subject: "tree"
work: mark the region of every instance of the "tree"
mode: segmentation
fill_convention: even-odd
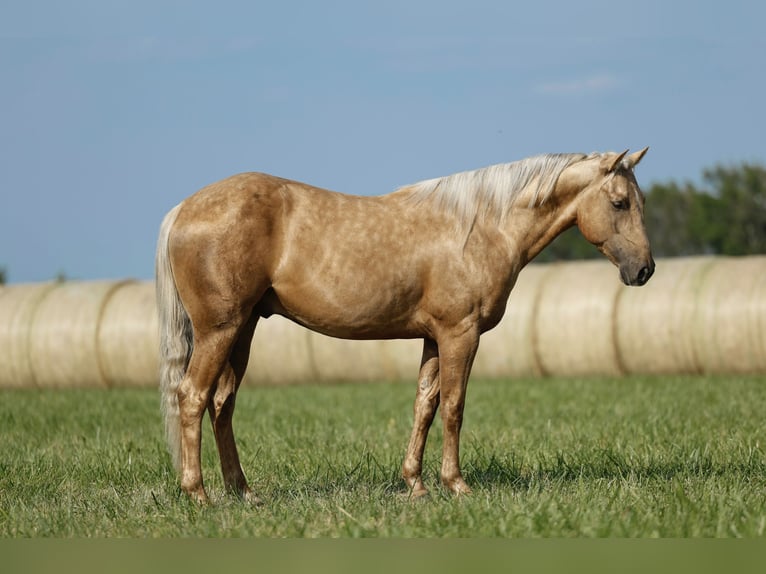
[[[561,234],[542,251],[535,259],[536,262],[550,262],[562,260],[572,260],[589,259],[600,257],[600,252],[584,238],[577,227],[572,227]]]
[[[5,267],[0,267],[0,285],[5,284],[7,280],[6,271]]]
[[[710,188],[705,192],[715,200],[715,208],[707,213],[707,223],[712,233],[710,240],[716,253],[735,255],[766,253],[766,170],[763,166],[744,163],[737,167],[728,167],[718,166],[704,171],[703,180]]]
[[[713,240],[719,233],[709,225],[710,213],[715,211],[715,202],[712,197],[702,194],[689,182],[680,187],[675,181],[664,184],[653,184],[648,192],[645,207],[645,224],[653,252],[657,256],[667,257],[714,253]]]

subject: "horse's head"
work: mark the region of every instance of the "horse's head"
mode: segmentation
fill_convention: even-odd
[[[582,163],[595,162],[589,169],[590,181],[581,192],[575,220],[583,236],[594,245],[613,263],[619,268],[622,281],[627,285],[641,286],[647,282],[654,272],[655,265],[644,225],[644,197],[632,172],[649,148],[628,155],[626,151],[620,154],[608,153]]]

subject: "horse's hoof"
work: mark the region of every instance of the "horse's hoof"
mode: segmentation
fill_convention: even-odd
[[[197,490],[184,491],[189,499],[200,506],[207,506],[210,504],[210,500],[207,494],[204,489],[195,489]]]
[[[409,502],[416,502],[425,501],[430,499],[430,493],[427,489],[423,488],[424,489],[415,490],[409,489],[406,491],[399,494],[400,499]]]
[[[407,498],[415,500],[417,499],[421,499],[429,495],[429,490],[425,487],[421,478],[417,477],[418,478],[405,478],[405,482],[408,488],[407,494]]]
[[[410,490],[408,493],[408,497],[412,500],[422,500],[427,498],[430,494],[429,490],[422,486],[419,488]]]
[[[264,504],[261,498],[257,496],[254,492],[248,489],[240,495],[240,498],[247,504],[254,507],[259,507]]]
[[[462,478],[449,481],[444,481],[444,484],[449,491],[456,496],[467,496],[472,494],[472,490]]]

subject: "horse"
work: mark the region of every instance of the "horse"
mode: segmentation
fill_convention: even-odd
[[[643,222],[644,198],[632,171],[649,148],[634,153],[546,154],[415,183],[381,196],[348,195],[261,173],[241,173],[202,188],[169,211],[161,224],[156,257],[156,284],[160,331],[160,385],[167,443],[184,492],[199,502],[208,502],[201,469],[201,425],[206,409],[212,424],[226,490],[244,499],[261,503],[244,478],[232,426],[236,395],[247,366],[254,331],[259,320],[277,314],[327,336],[351,339],[424,339],[413,412],[413,425],[402,466],[402,477],[413,498],[429,493],[420,474],[427,435],[439,406],[443,425],[443,446],[440,479],[444,487],[456,495],[471,493],[459,466],[459,442],[468,379],[481,335],[499,323],[520,270],[561,232],[576,224],[583,236],[615,264],[625,285],[645,285],[656,268]]]

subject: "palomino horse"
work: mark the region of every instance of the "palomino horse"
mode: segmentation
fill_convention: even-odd
[[[643,286],[655,269],[643,223],[644,199],[632,171],[647,149],[631,154],[550,154],[417,183],[379,197],[346,195],[259,173],[239,174],[204,188],[172,209],[162,222],[157,251],[157,288],[161,335],[161,385],[167,440],[184,489],[195,500],[206,501],[200,458],[202,417],[207,408],[212,422],[226,489],[254,501],[240,464],[232,428],[236,394],[247,365],[251,341],[259,318],[278,314],[328,336],[353,339],[423,338],[424,343],[414,408],[414,422],[401,473],[413,496],[427,493],[420,474],[427,434],[439,404],[443,421],[442,483],[455,494],[471,492],[459,468],[459,440],[467,382],[481,334],[499,323],[519,271],[562,231],[573,225],[618,267],[623,283]]]

